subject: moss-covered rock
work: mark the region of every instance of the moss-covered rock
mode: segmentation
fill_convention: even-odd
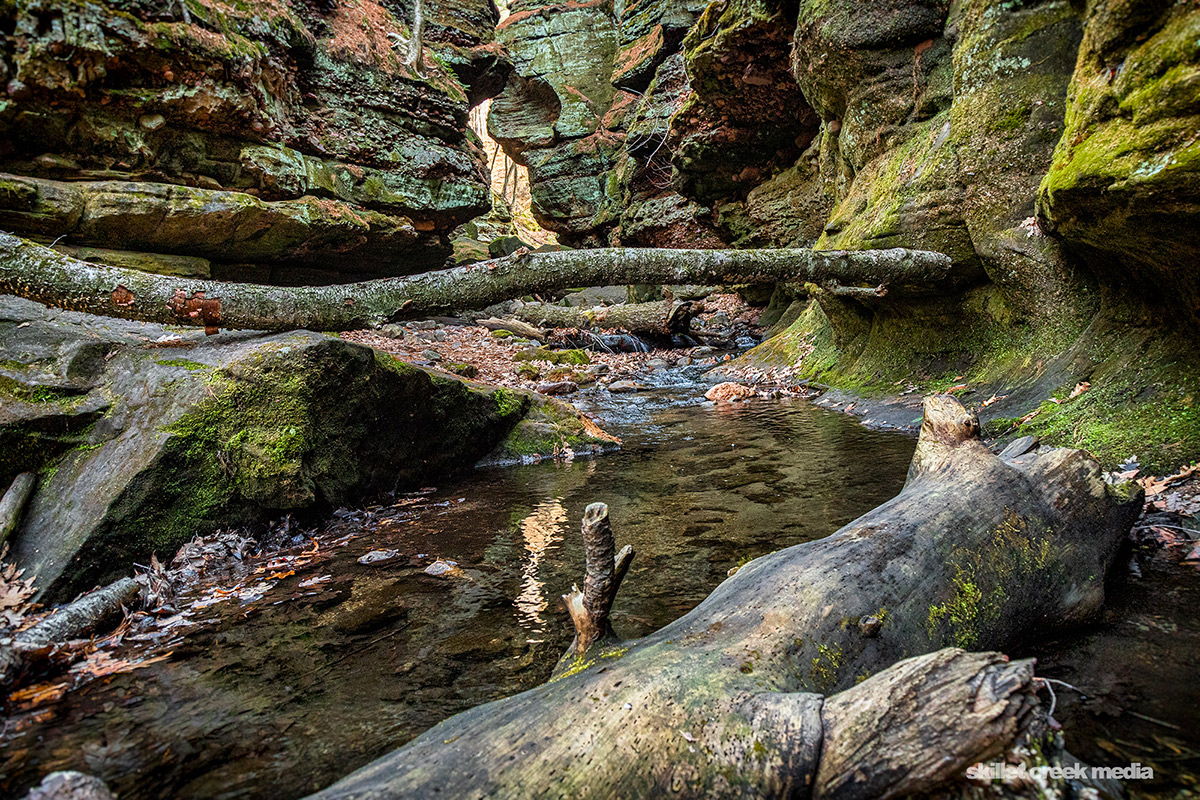
[[[1045,227],[1082,252],[1103,281],[1190,316],[1193,322],[1200,319],[1200,282],[1195,265],[1200,258],[1200,245],[1194,233],[1200,225],[1200,100],[1195,88],[1200,78],[1200,11],[1193,4],[1123,0],[1091,0],[1085,9],[1083,38],[1070,88],[1064,129],[1038,197],[1039,215]]]
[[[340,207],[335,216],[369,220],[373,230],[406,226],[409,235],[390,238],[391,274],[439,266],[449,253],[446,233],[489,207],[483,152],[467,134],[468,96],[482,90],[467,87],[435,54],[462,48],[464,77],[487,62],[503,77],[505,58],[490,44],[495,8],[488,0],[458,0],[439,4],[427,35],[433,48],[422,75],[409,72],[395,44],[409,33],[388,4],[369,0],[308,5],[269,0],[229,3],[201,0],[173,4],[95,0],[63,3],[21,0],[0,5],[0,71],[9,91],[0,105],[0,171],[51,180],[145,182],[151,193],[164,193],[164,186],[256,196],[239,202],[291,202],[310,197]],[[82,209],[75,198],[54,196],[60,188],[45,183],[38,192],[6,179],[0,183],[0,225],[20,233],[73,244],[115,246],[76,228]],[[174,248],[146,240],[138,204],[112,201],[104,207],[116,227],[127,229],[121,248],[211,258],[212,254],[184,236]],[[330,216],[308,203],[304,224],[291,230],[275,264],[302,248],[314,260],[343,258],[346,240],[310,224]],[[225,202],[204,203],[195,205],[190,227],[220,229],[233,213]],[[238,258],[216,257],[232,263],[259,258],[255,252]]]
[[[275,335],[237,333],[177,335],[158,327],[48,310],[26,301],[0,297],[0,443],[6,446],[0,481],[7,482],[17,471],[40,470],[40,485],[14,541],[13,555],[48,596],[59,597],[126,571],[132,561],[156,552],[165,557],[194,534],[290,511],[326,509],[468,469],[509,435],[535,402],[528,393],[493,389],[402,364],[389,356],[336,338],[302,331]],[[579,426],[563,436],[581,446],[589,435]]]

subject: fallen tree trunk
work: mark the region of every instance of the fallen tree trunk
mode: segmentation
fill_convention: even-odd
[[[541,327],[586,329],[593,328],[614,328],[637,334],[675,335],[689,332],[692,318],[703,308],[703,304],[689,301],[679,302],[663,301],[633,304],[622,304],[591,309],[531,303],[518,308],[513,314],[517,318]]]
[[[0,686],[9,685],[15,676],[36,662],[49,657],[56,646],[89,636],[114,619],[138,597],[140,585],[133,578],[123,578],[113,583],[89,593],[58,609],[33,626],[16,634],[9,643],[0,646]]]
[[[945,648],[1006,649],[1094,615],[1103,603],[1105,577],[1143,502],[1135,485],[1107,486],[1096,461],[1082,451],[1060,450],[1001,459],[980,443],[978,421],[950,397],[927,398],[921,437],[902,493],[825,539],[789,548],[747,563],[690,613],[646,638],[621,645],[604,640],[571,658],[549,683],[458,715],[313,797],[334,798],[428,797],[434,788],[444,798],[674,796],[890,797],[920,789],[907,782],[908,764],[882,764],[880,728],[894,729],[914,743],[925,737],[965,766],[1020,724],[1029,665],[1000,665],[995,655],[971,681],[899,677],[889,666],[908,656]],[[933,780],[949,773],[937,754],[922,759]],[[947,716],[948,693],[965,692],[960,713]],[[893,717],[880,712],[885,697],[891,697]],[[971,756],[954,748],[969,741]]]
[[[506,331],[529,339],[540,340],[546,340],[547,332],[525,322],[519,320],[495,318],[484,318],[476,320],[476,324],[493,331]]]
[[[944,254],[899,249],[852,251],[607,249],[532,253],[520,251],[501,259],[420,275],[336,286],[284,287],[228,283],[167,276],[82,262],[26,240],[0,232],[0,291],[69,310],[156,323],[275,331],[299,329],[334,331],[357,329],[409,316],[484,307],[517,296],[579,286],[631,283],[757,283],[794,280],[876,284],[887,282],[892,292],[933,292],[950,290],[972,277],[954,268]]]

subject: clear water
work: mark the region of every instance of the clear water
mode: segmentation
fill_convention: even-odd
[[[272,586],[196,610],[197,625],[150,652],[170,657],[139,670],[100,679],[52,704],[11,710],[0,738],[0,796],[17,796],[51,770],[77,769],[101,776],[124,798],[293,798],[321,788],[456,712],[542,683],[570,640],[571,626],[559,598],[584,572],[578,522],[588,502],[608,502],[618,543],[632,543],[638,553],[617,600],[613,622],[624,637],[642,636],[690,610],[741,561],[829,533],[900,491],[914,440],[865,430],[851,418],[792,399],[713,407],[676,371],[658,375],[652,393],[612,397],[597,392],[579,399],[626,442],[623,451],[596,459],[484,471],[445,487],[423,508],[385,508],[330,523],[312,557],[297,546],[275,580],[245,575],[217,582],[222,586]],[[1103,622],[1066,640],[1038,644],[1024,654],[1039,657],[1039,673],[1080,687],[1087,698],[1059,686],[1056,716],[1064,725],[1068,749],[1091,763],[1123,767],[1133,761],[1154,765],[1156,781],[1129,786],[1134,796],[1173,797],[1200,784],[1200,572],[1166,564],[1160,556],[1141,554],[1143,578],[1115,580]],[[435,578],[422,571],[437,558],[458,561],[462,574]],[[400,555],[370,566],[357,562],[366,552],[388,547]],[[215,597],[212,582],[197,586],[190,599]]]
[[[230,599],[196,612],[204,621],[168,647],[171,657],[136,671],[102,679],[32,711],[13,710],[0,749],[0,792],[20,792],[54,769],[77,769],[100,776],[125,800],[137,798],[291,798],[319,789],[456,712],[542,683],[569,642],[572,629],[559,597],[584,575],[579,521],[588,502],[607,502],[619,544],[632,543],[637,553],[613,612],[619,634],[643,636],[693,608],[742,560],[825,535],[899,492],[914,445],[913,439],[865,430],[851,418],[795,400],[761,401],[716,407],[703,402],[700,388],[665,374],[653,392],[611,399],[599,392],[594,408],[607,428],[624,438],[624,450],[595,459],[482,471],[433,496],[434,504],[418,511],[379,509],[370,521],[341,520],[329,528],[317,558],[248,603]],[[457,561],[464,574],[437,578],[422,572],[436,557]],[[401,556],[369,566],[357,562],[367,551],[397,549]]]

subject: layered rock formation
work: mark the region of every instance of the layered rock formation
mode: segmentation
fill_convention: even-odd
[[[1199,12],[1193,4],[1163,0],[1026,0],[1014,4],[995,0],[881,0],[865,4],[720,0],[701,10],[685,0],[624,7],[586,6],[595,27],[614,30],[617,51],[586,45],[580,34],[527,27],[505,39],[515,54],[546,48],[558,54],[557,76],[613,74],[609,86],[590,88],[588,129],[562,130],[555,123],[572,101],[573,79],[543,82],[539,97],[515,103],[517,82],[539,80],[521,61],[506,90],[515,102],[492,107],[492,128],[510,127],[506,146],[529,160],[553,163],[553,175],[530,168],[542,220],[572,241],[712,247],[811,246],[820,249],[910,247],[950,254],[964,291],[922,298],[847,292],[836,286],[789,287],[789,297],[813,298],[802,319],[756,358],[801,365],[805,374],[862,392],[881,392],[903,379],[938,388],[965,381],[998,396],[985,413],[1002,433],[1043,402],[1089,380],[1098,390],[1063,414],[1046,407],[1029,431],[1093,448],[1109,463],[1143,448],[1169,448],[1165,463],[1200,456],[1200,425],[1190,400],[1200,388],[1200,362],[1192,355],[1200,304],[1196,237],[1200,200]],[[528,123],[536,108],[543,128],[510,126],[520,113]]]
[[[450,252],[446,237],[452,228],[490,209],[486,164],[467,127],[468,104],[499,89],[509,66],[490,36],[498,15],[491,0],[440,2],[430,22],[424,74],[410,74],[401,61],[409,30],[401,21],[410,4],[383,0],[229,3],[210,0],[86,0],[70,3],[18,0],[0,7],[0,185],[0,228],[65,245],[107,249],[90,256],[107,262],[153,266],[222,278],[289,283],[326,282],[416,272],[441,265]],[[147,253],[187,258],[183,261],[143,257]]]

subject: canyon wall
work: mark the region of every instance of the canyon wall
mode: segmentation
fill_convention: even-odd
[[[422,73],[404,67],[411,4],[397,0],[228,0],[11,0],[0,7],[0,228],[57,245],[89,260],[220,279],[283,283],[324,283],[424,271],[446,262],[452,228],[490,209],[487,168],[477,139],[467,132],[468,106],[500,90],[511,66],[492,36],[499,15],[491,0],[445,0],[430,8]]]
[[[917,248],[949,253],[965,291],[922,298],[843,292],[833,286],[781,286],[771,314],[794,324],[747,359],[755,364],[798,366],[802,375],[871,396],[908,383],[933,391],[963,384],[990,402],[983,412],[996,434],[1026,432],[1090,447],[1111,463],[1145,449],[1157,451],[1162,465],[1200,457],[1200,416],[1193,409],[1200,371],[1194,348],[1200,304],[1200,159],[1200,8],[1177,0],[873,0],[867,3],[661,0],[629,6],[601,3],[531,6],[502,25],[499,37],[513,54],[515,69],[492,111],[489,125],[510,152],[530,165],[535,213],[569,243],[712,247]],[[1058,403],[1085,380],[1091,392]]]

